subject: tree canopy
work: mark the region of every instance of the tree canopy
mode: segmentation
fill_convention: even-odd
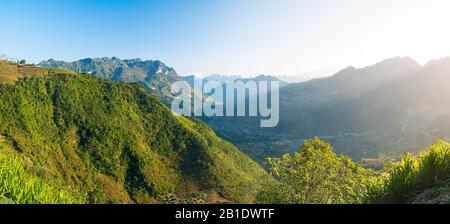
[[[334,153],[331,145],[317,138],[305,141],[300,151],[292,155],[287,154],[280,158],[268,158],[267,161],[269,167],[268,169],[277,181],[269,181],[258,195],[257,199],[259,203],[294,204],[324,204],[347,203],[356,201],[363,191],[364,187],[372,172],[355,163],[349,158],[345,156],[339,156]]]

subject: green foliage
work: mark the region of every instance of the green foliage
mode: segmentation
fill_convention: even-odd
[[[195,193],[190,193],[181,197],[180,196],[171,194],[172,195],[165,195],[160,197],[160,201],[164,204],[205,204],[208,200],[207,195],[202,193],[198,193],[194,192]]]
[[[10,199],[6,198],[7,197],[0,196],[0,204],[15,204],[15,202]]]
[[[349,158],[335,155],[329,144],[316,138],[305,143],[301,151],[292,156],[286,155],[281,158],[268,158],[269,170],[277,181],[268,181],[256,198],[259,203],[304,203],[308,204],[315,203],[433,203],[450,203],[448,191],[450,184],[450,144],[442,141],[430,146],[428,151],[421,152],[418,158],[409,153],[398,162],[387,163],[384,170],[378,172],[375,176],[374,172],[363,168],[359,165],[352,162]]]
[[[450,178],[450,147],[448,143],[441,141],[434,145],[430,146],[429,150],[421,153],[418,158],[410,154],[406,155],[400,162],[394,163],[391,169],[386,173],[377,178],[374,178],[368,185],[362,201],[368,203],[403,203],[408,202],[409,199],[419,192],[435,186],[438,186],[446,181]]]
[[[414,197],[411,201],[412,203],[417,204],[450,204],[450,183],[448,180],[447,183],[441,186],[438,186],[427,189],[423,192]]]
[[[305,142],[300,152],[295,153],[293,156],[287,154],[280,158],[269,158],[268,161],[269,170],[273,175],[277,181],[268,181],[268,183],[258,195],[257,200],[260,203],[295,204],[323,204],[350,203],[355,201],[363,191],[366,182],[371,173],[345,156],[337,156],[333,151],[332,147],[327,143],[317,138]]]
[[[204,170],[203,172],[191,177],[194,181],[206,183],[210,182],[202,188],[211,188],[217,190],[217,192],[232,202],[252,203],[265,177],[271,179],[256,162],[251,160],[230,143],[220,138],[204,123],[196,119],[190,119],[183,117],[178,117],[178,120],[188,129],[190,133],[202,140],[202,144],[206,144],[208,148],[205,153],[200,154],[192,152],[187,154],[188,158],[195,157],[191,160],[196,162],[193,164],[186,163],[187,167],[182,170],[193,172],[192,168]],[[206,161],[214,161],[213,163]]]
[[[220,192],[229,201],[248,203],[253,201],[265,171],[230,144],[217,137],[214,132],[198,120],[174,116],[168,108],[145,92],[140,85],[117,83],[90,76],[70,73],[54,74],[59,70],[46,69],[47,73],[35,75],[26,75],[21,72],[32,72],[41,69],[29,66],[26,70],[18,69],[19,65],[7,64],[7,69],[15,72],[20,79],[13,84],[0,85],[0,135],[11,148],[27,161],[30,161],[30,171],[46,182],[51,180],[80,191],[88,195],[87,203],[157,203],[158,196],[174,193],[196,192],[200,190],[210,190]],[[192,183],[194,189],[184,189],[185,183]],[[4,74],[0,66],[0,74]]]
[[[70,190],[60,189],[54,183],[53,185],[43,181],[35,175],[31,174],[25,170],[24,162],[18,155],[10,154],[1,151],[0,147],[0,204],[9,204],[13,203],[26,204],[63,204],[84,203],[85,201],[81,194],[75,192]]]

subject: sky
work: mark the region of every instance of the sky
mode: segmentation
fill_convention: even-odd
[[[118,57],[124,59],[135,58],[160,60],[173,67],[182,75],[199,75],[218,74],[252,76],[263,74],[272,75],[302,75],[311,77],[322,75],[320,71],[330,71],[350,66],[363,67],[391,57],[400,56],[409,56],[423,64],[432,59],[450,56],[450,1],[445,0],[260,0],[75,0],[0,0],[0,54],[23,59],[35,63],[52,58],[57,60],[72,61],[89,57]]]

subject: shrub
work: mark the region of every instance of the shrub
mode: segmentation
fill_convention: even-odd
[[[367,203],[405,203],[414,194],[419,191],[422,191],[430,187],[438,185],[450,178],[450,149],[448,143],[441,141],[436,144],[429,147],[429,150],[420,154],[419,157],[414,157],[413,155],[409,154],[402,158],[400,162],[394,163],[391,169],[385,174],[371,180],[367,186],[363,197],[362,202]]]
[[[295,153],[293,156],[287,154],[280,158],[267,158],[270,173],[274,176],[277,181],[269,181],[263,189],[258,195],[257,200],[260,203],[293,204],[328,204],[351,203],[358,199],[363,191],[366,182],[372,173],[352,161],[348,157],[342,156],[337,156],[333,151],[332,147],[327,143],[316,138],[305,142],[300,152]]]
[[[36,176],[25,171],[23,160],[17,155],[0,152],[0,198],[3,202],[23,204],[65,204],[84,203],[83,197],[79,194],[73,191],[59,189],[49,184],[44,182]]]

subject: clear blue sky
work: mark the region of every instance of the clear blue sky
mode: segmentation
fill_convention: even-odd
[[[209,74],[213,73],[251,75],[265,74],[292,75],[329,68],[339,68],[351,65],[358,66],[369,65],[385,58],[397,56],[410,56],[423,63],[431,59],[450,55],[450,1],[445,0],[272,0],[98,0],[2,0],[0,4],[0,53],[13,57],[22,57],[34,63],[51,58],[68,61],[89,57],[115,56],[125,58],[159,59],[174,67],[181,74]]]

